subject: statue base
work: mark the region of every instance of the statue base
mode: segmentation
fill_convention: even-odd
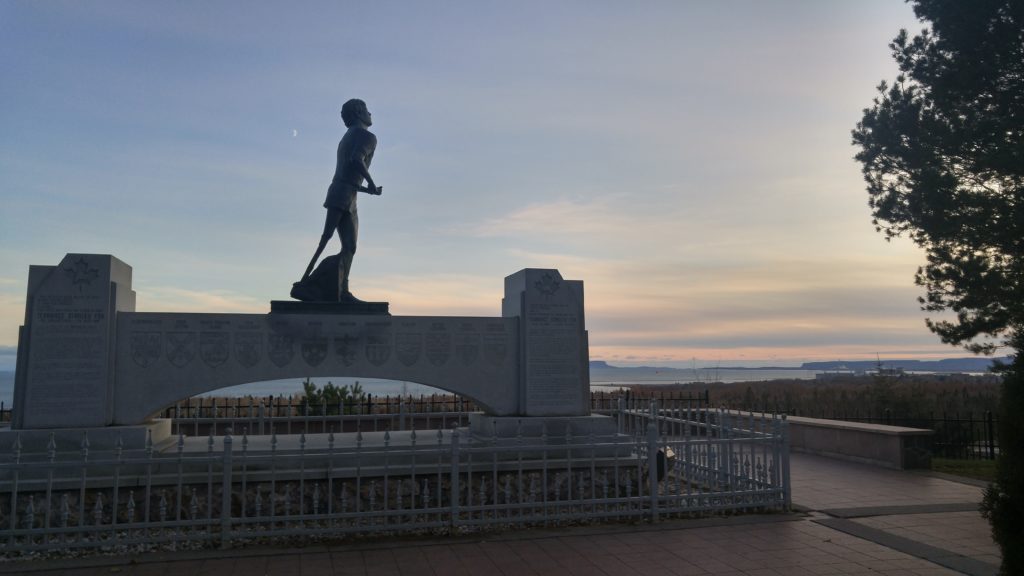
[[[299,301],[271,301],[271,313],[304,314],[368,315],[390,315],[388,302],[348,302],[314,301],[305,302]]]

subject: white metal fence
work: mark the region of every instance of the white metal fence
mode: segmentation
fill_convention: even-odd
[[[53,445],[43,454],[23,454],[18,441],[0,462],[0,551],[9,556],[41,550],[153,548],[195,543],[229,544],[258,538],[383,533],[454,533],[472,530],[626,518],[651,520],[680,515],[788,509],[790,501],[786,418],[693,408],[690,404],[667,405],[623,400],[609,414],[617,419],[619,435],[572,435],[571,430],[542,430],[535,436],[472,438],[466,429],[261,437],[244,435],[201,438],[178,437],[176,446],[161,453],[151,444],[130,450],[122,446],[100,453],[90,450],[87,437],[78,447]]]

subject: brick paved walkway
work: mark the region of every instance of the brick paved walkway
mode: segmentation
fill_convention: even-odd
[[[535,530],[481,537],[390,541],[290,549],[251,548],[238,550],[139,556],[132,563],[122,558],[93,558],[76,564],[65,562],[37,562],[0,565],[0,572],[39,576],[160,575],[183,574],[194,576],[239,574],[244,576],[341,575],[430,575],[434,576],[571,575],[642,575],[793,576],[839,574],[904,575],[954,574],[995,575],[999,552],[990,539],[987,524],[976,511],[982,488],[923,474],[888,470],[805,455],[792,455],[793,500],[805,513],[790,515],[764,515],[663,522],[658,524],[612,525],[551,530]]]

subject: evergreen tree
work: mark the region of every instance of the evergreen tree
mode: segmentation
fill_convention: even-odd
[[[952,312],[952,316],[926,320],[929,327],[945,342],[988,354],[1003,344],[1016,350],[1014,363],[1006,368],[1000,412],[1000,451],[997,480],[986,495],[983,510],[992,523],[994,536],[1003,549],[1003,574],[1024,574],[1024,390],[1024,364],[1019,353],[1024,342],[1024,0],[913,0],[914,13],[928,27],[912,37],[902,30],[890,45],[900,71],[894,83],[881,83],[878,95],[853,132],[853,143],[861,148],[855,156],[862,164],[876,227],[889,238],[906,235],[926,251],[926,263],[917,271],[916,282],[925,289],[920,304],[928,312]]]

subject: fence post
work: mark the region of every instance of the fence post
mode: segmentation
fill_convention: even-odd
[[[618,416],[617,420],[618,428],[618,433],[623,435],[625,424],[625,412],[626,398],[620,395],[617,399],[618,411]]]
[[[781,455],[782,481],[784,489],[784,511],[788,512],[791,508],[791,500],[790,463],[790,446],[788,428],[788,422],[786,414],[783,414],[781,418],[780,440],[781,444]]]
[[[222,494],[220,526],[221,548],[226,549],[230,547],[232,475],[232,444],[233,442],[231,434],[233,430],[229,427],[225,431],[223,442],[222,477]],[[244,493],[241,497],[245,498]]]
[[[659,518],[658,501],[658,479],[657,475],[658,433],[657,426],[654,421],[650,421],[647,427],[647,463],[651,517],[651,522],[657,522]],[[652,410],[656,401],[652,399]]]
[[[460,488],[459,453],[460,435],[458,429],[454,429],[451,434],[450,475],[450,518],[449,523],[453,534],[458,524]]]
[[[650,522],[657,522],[657,423],[658,411],[657,400],[650,398],[650,420],[647,421],[647,490],[649,491],[650,505]]]
[[[987,435],[987,444],[988,458],[992,460],[996,459],[995,450],[996,442],[994,422],[992,411],[987,411],[986,415]]]

